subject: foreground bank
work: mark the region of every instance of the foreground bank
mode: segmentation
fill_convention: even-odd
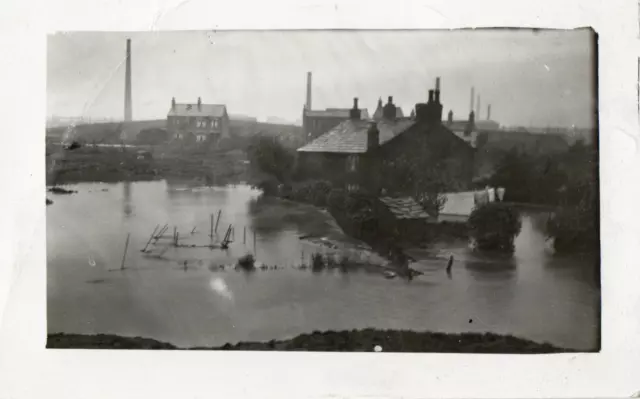
[[[255,350],[367,352],[374,351],[376,347],[385,352],[467,353],[522,354],[533,354],[575,352],[571,350],[559,348],[547,343],[540,343],[507,335],[470,333],[454,334],[397,330],[364,329],[364,330],[314,332],[310,334],[303,334],[287,340],[273,340],[266,342],[241,342],[233,345],[229,344],[219,347],[200,347],[187,349],[208,350]],[[48,335],[47,348],[52,349],[182,349],[171,344],[140,337],[124,337],[110,334],[88,335],[59,333]]]

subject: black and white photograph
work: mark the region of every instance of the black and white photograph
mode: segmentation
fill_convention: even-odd
[[[351,30],[91,32],[54,32],[47,36],[46,85],[46,348],[53,349],[193,349],[283,351],[534,354],[601,351],[600,216],[598,100],[598,34],[592,29],[516,29],[490,28],[445,30]]]

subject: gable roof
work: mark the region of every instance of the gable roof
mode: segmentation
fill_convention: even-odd
[[[367,149],[368,130],[370,122],[363,120],[347,120],[342,122],[324,134],[320,136],[308,144],[298,149],[299,152],[352,153],[365,153]],[[392,121],[384,120],[377,122],[379,133],[380,146],[413,126],[415,122],[408,119]]]
[[[346,119],[350,118],[350,108],[328,108],[325,110],[304,110],[306,116],[310,117],[344,118]],[[364,108],[365,109],[360,109],[362,119],[369,119],[368,109]]]
[[[376,110],[373,115],[373,119],[376,120],[381,120],[383,117],[383,110],[384,106],[383,106],[381,101],[379,101]],[[402,108],[398,106],[396,106],[396,118],[403,118],[404,114]]]
[[[381,197],[380,200],[393,215],[398,219],[427,219],[430,217],[426,211],[411,197],[402,197],[398,198],[386,197]]]
[[[176,103],[175,108],[170,108],[167,116],[183,116],[220,117],[224,116],[226,112],[226,106],[221,104],[202,104],[199,110],[197,104],[180,104]]]

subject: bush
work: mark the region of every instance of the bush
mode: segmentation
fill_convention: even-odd
[[[493,202],[475,209],[470,216],[468,224],[470,229],[471,235],[475,238],[478,248],[482,250],[493,250],[507,252],[512,252],[514,248],[513,241],[521,229],[521,221],[518,213],[514,208],[503,203]]]
[[[264,179],[255,185],[258,189],[262,190],[264,195],[269,196],[274,196],[278,194],[279,190],[279,186],[280,184],[277,179],[273,178],[274,177],[270,177]]]
[[[245,270],[254,270],[255,266],[255,259],[252,254],[248,254],[238,259],[238,265]]]
[[[312,262],[311,263],[312,271],[317,272],[322,271],[325,267],[325,261],[323,255],[319,253],[313,253],[311,257]]]
[[[329,193],[327,197],[327,203],[330,208],[338,210],[344,210],[346,206],[347,196],[347,192],[343,189],[332,189]]]

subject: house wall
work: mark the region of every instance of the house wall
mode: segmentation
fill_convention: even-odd
[[[347,167],[348,154],[318,153],[298,152],[298,171],[301,177],[308,179],[320,179],[329,181],[335,186],[345,187],[349,183],[358,183],[357,174],[349,171]]]
[[[167,129],[171,139],[179,139],[199,141],[204,140],[217,140],[225,137],[229,137],[229,119],[226,114],[219,118],[192,116],[167,116]]]
[[[434,167],[448,175],[453,186],[450,188],[458,191],[470,188],[474,174],[474,164],[475,150],[452,133],[444,128],[432,128],[418,123],[404,133],[393,139],[381,147],[381,157],[385,160],[391,160],[400,156],[421,157],[427,157],[433,160]]]

